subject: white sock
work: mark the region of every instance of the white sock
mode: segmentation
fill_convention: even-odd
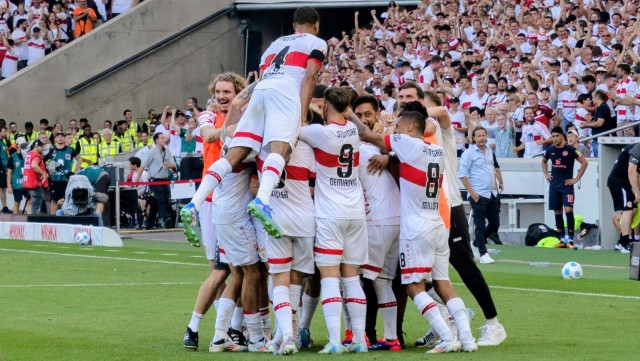
[[[259,308],[261,325],[263,331],[267,331],[270,333],[272,329],[272,327],[270,315],[270,309],[271,308],[268,307],[264,308]]]
[[[282,333],[283,339],[286,340],[293,337],[292,322],[292,311],[289,293],[289,289],[285,286],[274,287],[273,294],[274,311],[278,324],[278,328]]]
[[[455,322],[456,327],[461,341],[469,341],[473,340],[473,336],[471,332],[468,318],[464,303],[459,296],[448,301],[446,305]]]
[[[450,315],[448,310],[443,301],[437,293],[434,287],[433,287],[427,291],[427,293],[433,300],[437,302],[437,305],[440,312],[442,316],[446,321]]]
[[[220,183],[225,176],[232,172],[231,164],[224,158],[221,158],[213,163],[209,168],[201,183],[191,201],[199,212],[202,204],[207,197]]]
[[[219,302],[219,300],[214,300],[213,303],[214,307],[216,311],[216,313],[217,313]]]
[[[329,343],[340,343],[341,318],[342,308],[342,299],[340,295],[340,282],[338,278],[325,278],[321,280],[321,287],[322,307],[325,318],[327,328],[329,335]]]
[[[361,285],[359,276],[353,276],[355,277],[342,278],[342,282],[344,286],[346,302],[351,321],[351,329],[353,333],[353,343],[365,343],[366,307],[366,297]]]
[[[297,285],[291,284],[289,287],[289,297],[291,305],[292,312],[294,316],[294,320],[299,308],[300,302],[300,298],[302,287],[301,285]]]
[[[397,301],[392,289],[392,281],[378,278],[374,281],[374,285],[377,297],[379,310],[382,316],[384,324],[384,337],[388,340],[393,340],[397,338]]]
[[[349,312],[347,305],[345,301],[346,297],[346,293],[344,285],[344,283],[341,283],[340,288],[341,295],[342,299],[342,308],[345,330],[351,330],[351,320]]]
[[[300,317],[299,328],[310,328],[311,321],[318,305],[321,297],[312,297],[305,293],[302,296],[302,309]]]
[[[215,335],[213,341],[215,342],[228,337],[227,334],[230,324],[231,318],[235,308],[235,301],[225,298],[220,298],[218,307],[217,311],[217,315],[215,325]]]
[[[274,288],[272,277],[269,275],[267,283],[268,291],[268,297],[271,305],[273,305],[273,286]]]
[[[204,316],[205,315],[200,314],[195,311],[193,311],[191,320],[188,326],[193,332],[198,332],[199,328],[199,326]]]
[[[265,160],[262,169],[262,175],[256,198],[258,198],[265,204],[269,204],[272,191],[279,184],[282,172],[285,166],[285,160],[279,153],[270,153]]]
[[[257,312],[245,311],[244,316],[248,331],[249,331],[249,336],[250,342],[255,343],[259,341],[263,338],[263,334],[261,324],[260,315],[259,311]]]
[[[230,327],[236,330],[241,331],[242,329],[242,325],[244,317],[243,316],[243,311],[242,307],[238,307],[236,306],[234,310],[233,315],[231,321]]]
[[[432,327],[440,336],[444,341],[451,341],[455,340],[455,336],[454,336],[437,308],[437,304],[426,292],[422,292],[414,297],[414,303],[421,314],[425,317]]]
[[[493,317],[495,318],[488,319],[486,320],[486,324],[489,325],[499,325],[499,321],[498,323],[497,317]]]

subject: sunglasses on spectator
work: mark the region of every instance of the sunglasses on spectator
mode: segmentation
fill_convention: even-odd
[[[606,38],[611,38],[611,35],[604,35],[601,37]]]

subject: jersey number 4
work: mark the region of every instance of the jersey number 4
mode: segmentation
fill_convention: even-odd
[[[354,158],[353,150],[353,146],[350,144],[344,144],[340,151],[340,154],[338,158],[338,162],[343,166],[337,167],[337,176],[341,178],[347,178],[351,177],[353,170],[353,156]]]

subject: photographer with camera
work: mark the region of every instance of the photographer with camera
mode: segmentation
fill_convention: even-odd
[[[55,215],[57,210],[62,203],[65,197],[65,191],[67,187],[69,178],[73,173],[74,165],[74,161],[76,161],[75,169],[79,169],[81,158],[76,150],[70,146],[67,146],[65,142],[65,134],[59,131],[55,136],[55,144],[51,154],[51,158],[47,164],[47,169],[50,175],[51,181],[51,201],[50,214]]]

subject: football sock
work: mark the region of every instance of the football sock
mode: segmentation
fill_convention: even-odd
[[[200,211],[201,205],[209,194],[218,186],[222,179],[232,171],[232,166],[225,158],[221,158],[210,166],[199,187],[191,201],[195,206],[198,211]]]
[[[285,160],[279,153],[270,153],[264,161],[260,183],[256,198],[260,199],[262,203],[268,205],[270,201],[271,194],[274,188],[279,184],[282,172],[285,166]]]
[[[486,320],[486,324],[489,325],[498,325],[499,323],[497,317],[493,317],[495,318],[488,319]]]
[[[575,227],[575,221],[573,212],[566,212],[567,222],[567,229],[568,237],[572,240],[574,239]]]
[[[353,331],[353,343],[365,343],[366,307],[366,297],[361,285],[359,276],[352,277],[342,278],[342,282],[345,292],[346,306],[350,317],[351,325],[350,329]]]
[[[561,213],[559,214],[554,214],[555,218],[556,229],[558,233],[560,238],[564,241],[565,234],[564,231],[564,223],[563,214]]]
[[[342,308],[344,323],[345,331],[347,330],[351,330],[351,321],[348,308],[346,302],[345,303],[346,297],[346,292],[344,287],[344,283],[341,283],[340,288],[341,295],[342,299]]]
[[[198,332],[199,328],[199,326],[204,316],[204,315],[201,314],[194,311],[193,311],[191,320],[188,326],[193,332]]]
[[[273,288],[273,298],[274,310],[277,321],[278,328],[282,333],[283,339],[287,339],[293,337],[292,322],[292,310],[289,295],[289,289],[285,286],[278,286]]]
[[[446,321],[450,315],[448,310],[443,301],[437,293],[434,287],[431,287],[427,292],[428,295],[435,301],[436,301],[438,308],[442,316]]]
[[[316,309],[320,301],[320,297],[312,297],[305,293],[303,293],[302,298],[302,309],[300,317],[299,327],[304,328],[310,328],[310,324]]]
[[[236,306],[234,310],[233,315],[231,321],[230,327],[236,330],[241,331],[242,329],[242,324],[244,319],[243,315],[243,311],[242,307],[238,307]]]
[[[244,315],[247,328],[249,332],[249,338],[251,343],[255,343],[260,341],[263,337],[263,334],[261,324],[260,315],[259,311],[244,311]]]
[[[626,247],[630,243],[629,239],[629,235],[621,235],[620,238],[619,243],[624,246]]]
[[[473,340],[473,337],[470,328],[469,320],[467,314],[464,303],[460,298],[456,297],[448,301],[446,305],[455,322],[456,327],[461,341],[469,341]]]
[[[230,324],[231,318],[235,308],[235,301],[225,298],[220,298],[218,308],[215,325],[215,335],[213,341],[215,342],[228,337],[227,333]]]
[[[213,303],[214,307],[216,311],[216,313],[217,313],[219,302],[219,300],[214,300]]]
[[[393,281],[377,278],[374,282],[375,291],[377,296],[378,306],[383,319],[384,327],[384,337],[388,340],[393,340],[397,338],[397,302],[391,286],[392,282]]]
[[[442,340],[447,341],[451,341],[455,340],[455,336],[452,333],[449,327],[437,307],[437,303],[424,291],[416,295],[413,300],[418,310],[429,323],[434,330],[439,334]]]
[[[269,307],[265,307],[267,308],[261,308],[259,309],[261,325],[263,331],[268,331],[270,334],[272,327],[270,315],[270,311]]]
[[[325,278],[321,280],[321,287],[322,307],[325,318],[327,328],[329,335],[329,343],[340,343],[341,320],[342,306],[342,298],[340,295],[340,282],[338,278]]]
[[[291,305],[292,312],[294,316],[294,319],[298,311],[300,303],[300,296],[302,288],[302,286],[300,285],[291,284],[289,287],[289,297]]]

